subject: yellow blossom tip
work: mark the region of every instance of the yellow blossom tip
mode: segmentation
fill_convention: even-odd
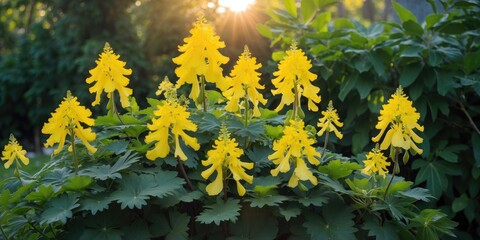
[[[248,59],[251,58],[251,51],[250,53],[249,49],[247,45],[244,46],[244,51],[242,55],[243,57]]]
[[[206,24],[207,22],[207,21],[204,15],[203,14],[199,16],[194,24],[195,26],[197,25]]]
[[[105,44],[103,50],[105,53],[112,52],[113,50],[108,42],[105,42]]]
[[[291,45],[290,50],[294,51],[297,50],[297,42],[295,41],[293,41]]]
[[[403,89],[401,85],[399,85],[399,86],[396,90],[395,95],[400,96],[402,96],[404,93]]]
[[[226,140],[226,139],[230,139],[230,133],[229,133],[227,128],[225,124],[223,123],[221,127],[219,135],[219,139]]]
[[[13,134],[10,134],[9,138],[9,142],[16,142],[16,139]]]
[[[329,111],[333,111],[334,109],[332,100],[330,100],[328,104],[327,110]]]

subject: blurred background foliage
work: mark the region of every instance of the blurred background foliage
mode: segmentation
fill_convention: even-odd
[[[221,52],[231,58],[225,69],[227,75],[246,44],[263,65],[263,82],[268,88],[272,73],[281,55],[294,39],[308,52],[320,81],[315,81],[321,88],[322,110],[331,98],[345,122],[343,141],[332,139],[330,148],[347,156],[360,155],[371,147],[370,139],[376,132],[373,128],[382,102],[401,84],[421,113],[425,129],[424,158],[415,156],[402,173],[407,179],[429,188],[438,200],[431,203],[441,207],[459,222],[461,231],[480,238],[480,205],[478,200],[480,196],[480,136],[477,128],[480,124],[480,14],[478,0],[427,0],[423,1],[401,0],[395,1],[413,13],[396,14],[392,0],[297,0],[260,0],[245,13],[234,13],[221,7],[217,0],[105,0],[101,1],[37,0],[0,0],[0,146],[6,144],[9,134],[13,133],[28,150],[40,153],[43,140],[40,128],[70,88],[84,106],[94,101],[84,81],[107,40],[133,71],[130,84],[140,105],[145,105],[144,98],[152,96],[160,80],[166,75],[175,82],[173,57],[178,55],[177,46],[182,44],[196,18],[202,13],[216,28],[216,32],[228,46]],[[306,119],[317,119],[311,112]],[[271,98],[269,91],[265,91],[266,98]],[[91,111],[105,111],[93,107]]]

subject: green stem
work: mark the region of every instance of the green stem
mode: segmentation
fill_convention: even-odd
[[[292,119],[296,119],[297,118],[298,108],[299,107],[298,94],[297,83],[295,80],[294,87],[294,100],[293,115]]]
[[[190,189],[192,192],[194,189],[194,188],[188,176],[182,163],[180,159],[177,158],[178,164],[178,166],[180,170]]]
[[[0,225],[0,230],[5,239],[8,240],[10,239],[6,234],[4,231],[3,227]]]
[[[226,202],[228,198],[227,187],[227,180],[225,177],[223,180],[223,185],[224,201]]]
[[[75,133],[72,127],[70,127],[70,131],[71,141],[73,157],[73,161],[75,169],[75,174],[77,174],[79,166],[78,159],[78,158],[76,154],[75,139]]]
[[[28,220],[29,225],[36,231],[42,235],[45,239],[48,239],[48,237],[42,232],[37,228],[29,221]]]
[[[115,114],[119,120],[122,125],[125,125],[122,120],[116,107],[115,99],[115,95],[113,91],[111,94],[110,102],[111,100],[112,115]]]
[[[49,224],[50,231],[51,231],[54,237],[55,240],[56,238],[57,237],[53,228],[51,224]]]
[[[392,175],[388,184],[385,191],[383,199],[385,200],[387,194],[393,180],[396,174],[396,170],[398,167],[398,153],[396,148],[395,147],[394,154],[394,167]]]
[[[325,136],[325,140],[321,156],[322,159],[326,158],[325,157],[325,155],[324,155],[326,151],[327,143],[328,145],[329,136],[329,132],[327,131]]]
[[[207,112],[207,106],[205,87],[206,88],[205,78],[202,74],[200,77],[200,84],[201,90],[200,90],[202,95],[201,98],[202,96],[202,101],[203,111],[206,112]]]
[[[246,88],[244,89],[245,91],[245,95],[244,99],[245,105],[244,113],[245,117],[245,126],[248,126],[249,114],[248,116],[249,111],[249,107],[250,107],[249,103],[248,92]]]

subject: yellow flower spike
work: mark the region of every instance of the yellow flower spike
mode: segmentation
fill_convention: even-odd
[[[237,191],[240,196],[242,196],[247,192],[240,181],[243,180],[251,184],[253,180],[253,176],[246,174],[245,169],[249,170],[254,167],[254,163],[241,162],[240,158],[244,152],[242,149],[238,148],[238,144],[234,138],[231,138],[225,126],[222,126],[220,134],[213,147],[213,149],[207,152],[207,160],[202,160],[202,165],[208,167],[206,170],[202,171],[201,175],[204,179],[208,179],[216,170],[217,174],[215,180],[211,183],[207,185],[206,190],[209,195],[214,196],[219,194],[223,189],[223,181],[224,171],[229,171],[232,175],[234,180],[236,181]]]
[[[60,104],[58,108],[52,113],[50,117],[41,130],[43,134],[51,134],[44,145],[48,147],[52,146],[58,142],[58,147],[54,150],[53,154],[57,154],[62,150],[65,143],[66,136],[71,135],[73,131],[75,137],[78,137],[85,146],[91,155],[96,152],[96,148],[89,143],[95,139],[96,135],[90,127],[94,125],[94,119],[90,118],[93,112],[83,106],[77,101],[77,97],[71,95],[70,91],[68,91],[66,96]],[[83,128],[82,123],[89,127]],[[69,147],[69,152],[73,149]]]
[[[200,76],[204,76],[207,82],[215,83],[218,88],[223,91],[226,86],[225,79],[223,75],[221,65],[226,64],[229,60],[229,58],[222,55],[218,50],[225,47],[225,43],[221,41],[219,36],[216,36],[213,27],[209,24],[208,24],[204,17],[200,17],[194,24],[194,26],[190,31],[191,36],[184,39],[185,44],[178,47],[180,54],[179,56],[172,59],[174,63],[181,66],[176,68],[175,72],[179,79],[176,84],[177,88],[187,83],[192,85],[192,88],[189,97],[196,102],[200,94],[200,84],[198,78]]]
[[[222,93],[228,100],[225,110],[235,113],[239,111],[239,100],[246,98],[253,103],[254,110],[253,111],[253,116],[260,116],[260,112],[258,108],[258,103],[266,104],[267,100],[263,98],[262,94],[257,91],[260,89],[264,89],[264,86],[259,83],[261,74],[257,70],[262,66],[260,63],[256,64],[256,57],[251,57],[251,53],[246,45],[244,51],[239,58],[230,74],[230,78],[227,78],[227,89]]]
[[[375,127],[380,130],[379,134],[371,139],[373,142],[379,142],[386,131],[386,133],[380,145],[380,149],[385,150],[391,146],[401,148],[405,150],[411,149],[418,154],[422,154],[423,150],[419,148],[416,144],[423,142],[423,139],[414,132],[415,129],[423,133],[424,127],[419,125],[418,120],[420,119],[420,115],[413,106],[413,104],[403,92],[402,86],[399,86],[395,93],[391,97],[388,101],[388,103],[383,105],[378,118],[379,121]]]
[[[302,50],[296,48],[296,43],[293,43],[291,49],[286,51],[286,55],[284,59],[280,61],[278,68],[279,70],[272,74],[277,77],[271,81],[276,89],[272,90],[272,94],[275,95],[282,94],[282,98],[280,104],[275,110],[277,112],[283,109],[284,105],[290,105],[295,102],[295,96],[299,97],[296,101],[300,101],[300,96],[305,96],[308,100],[308,109],[312,111],[318,111],[317,104],[321,101],[321,97],[318,95],[320,88],[313,85],[311,82],[317,79],[317,75],[309,71],[312,66],[311,62],[307,58]]]
[[[319,119],[317,126],[320,127],[320,131],[316,135],[321,136],[323,135],[325,131],[328,132],[334,132],[334,133],[337,137],[337,138],[341,139],[343,138],[343,134],[338,131],[337,127],[342,127],[343,123],[339,121],[339,117],[336,109],[333,108],[333,104],[331,100],[330,100],[326,111],[322,111],[322,113],[323,117]]]
[[[288,186],[293,188],[297,186],[299,180],[305,181],[308,180],[314,185],[318,184],[317,178],[312,173],[306,165],[306,161],[315,166],[319,165],[320,163],[318,159],[321,155],[312,145],[315,143],[314,139],[310,138],[307,132],[304,128],[304,122],[301,120],[290,120],[290,125],[286,126],[284,130],[284,135],[278,140],[273,143],[273,147],[274,153],[268,156],[268,159],[272,161],[277,167],[271,170],[272,176],[277,176],[279,172],[285,173],[291,170],[291,163],[293,163],[295,169],[289,181]]]
[[[150,131],[145,138],[145,142],[148,143],[155,142],[154,149],[147,151],[146,156],[148,160],[153,160],[166,157],[170,151],[169,141],[170,131],[171,131],[175,145],[175,149],[174,156],[184,161],[188,159],[187,158],[180,146],[180,137],[184,141],[185,145],[189,146],[196,150],[200,148],[196,138],[191,137],[184,131],[191,131],[195,132],[198,126],[189,120],[190,114],[185,106],[182,105],[175,101],[170,101],[168,99],[162,105],[157,106],[158,109],[154,111],[154,117],[151,124],[147,124],[147,126]]]
[[[18,142],[12,133],[10,135],[8,144],[4,146],[4,150],[2,151],[2,155],[1,159],[2,161],[6,161],[4,165],[5,168],[7,169],[12,165],[14,161],[16,161],[20,160],[24,165],[28,165],[29,163],[29,159],[26,155],[26,150],[23,150],[23,148]]]
[[[391,163],[387,161],[387,157],[383,155],[383,154],[377,146],[368,153],[367,152],[366,158],[363,162],[365,166],[364,167],[361,171],[363,173],[370,176],[375,173],[377,173],[385,178],[388,173],[388,171],[387,167],[391,165]]]
[[[91,104],[94,106],[100,103],[100,96],[104,90],[107,94],[107,98],[111,98],[113,92],[117,90],[119,94],[122,107],[126,108],[130,106],[128,96],[132,95],[133,90],[125,86],[129,85],[129,80],[126,76],[131,75],[132,71],[133,70],[124,68],[126,64],[125,62],[119,60],[119,55],[114,53],[108,42],[104,46],[103,52],[99,54],[99,59],[94,62],[98,65],[88,72],[92,75],[85,80],[89,84],[96,82],[93,86],[89,88],[90,93],[96,93],[95,101]]]

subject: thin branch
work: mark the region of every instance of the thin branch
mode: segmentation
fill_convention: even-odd
[[[8,240],[10,239],[6,234],[4,231],[3,227],[0,225],[0,230],[5,239]]]
[[[467,111],[465,107],[462,102],[459,101],[459,104],[462,111],[463,111],[467,118],[468,118],[469,122],[474,129],[477,133],[478,134],[480,135],[480,131],[479,129],[474,122],[470,115]]]
[[[177,158],[178,164],[178,166],[184,178],[187,182],[187,184],[192,192],[194,190],[194,188],[188,176],[182,163],[180,159]]]

